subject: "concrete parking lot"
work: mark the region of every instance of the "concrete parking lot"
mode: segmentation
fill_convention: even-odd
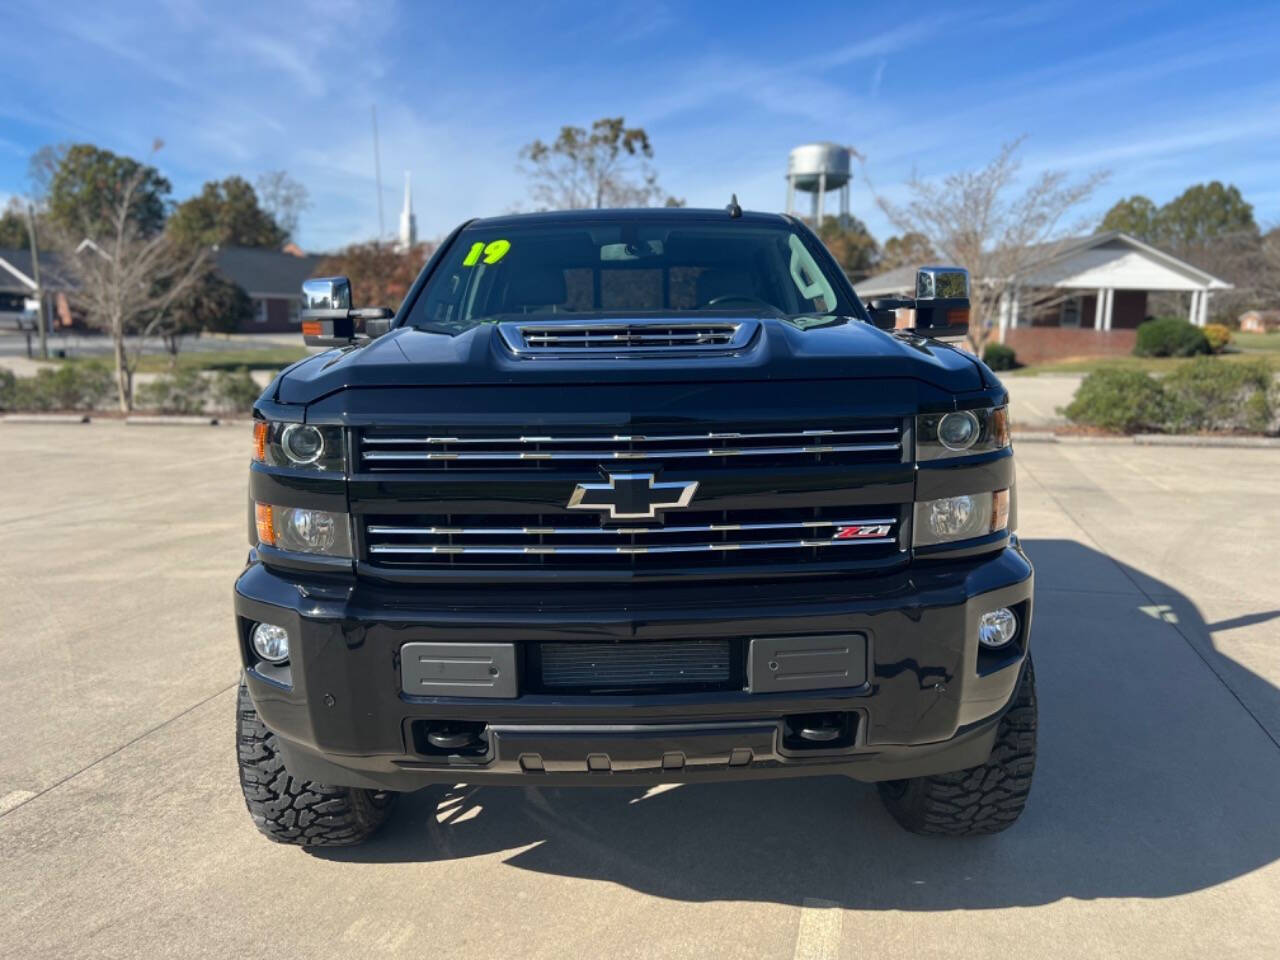
[[[0,506],[0,705],[0,957],[999,957],[1274,957],[1280,932],[1280,516],[1275,507],[1279,457],[1274,451],[1028,443],[1018,447],[1020,530],[1038,567],[1034,647],[1041,698],[1041,754],[1029,811],[1015,829],[991,839],[953,841],[916,838],[897,829],[868,785],[833,778],[630,791],[443,787],[407,797],[394,824],[366,848],[315,853],[270,844],[254,831],[238,792],[232,718],[238,665],[232,639],[231,584],[245,553],[245,428],[143,427],[98,422],[89,426],[0,424],[0,460],[11,491]]]

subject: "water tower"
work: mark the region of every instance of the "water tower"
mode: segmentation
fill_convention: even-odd
[[[831,142],[821,142],[797,147],[790,152],[788,161],[786,213],[796,214],[796,190],[812,194],[810,218],[815,229],[820,228],[824,211],[825,193],[838,189],[841,223],[848,219],[850,208],[851,149]]]

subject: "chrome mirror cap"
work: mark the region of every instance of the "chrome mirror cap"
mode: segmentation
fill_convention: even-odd
[[[303,311],[319,311],[350,310],[352,305],[351,286],[349,278],[342,276],[315,278],[304,281],[302,288],[303,303],[302,307]]]
[[[916,276],[916,285],[915,300],[968,299],[970,291],[970,279],[967,269],[954,266],[925,266],[918,269]]]

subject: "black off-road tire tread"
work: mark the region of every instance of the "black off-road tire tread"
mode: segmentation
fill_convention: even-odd
[[[976,836],[998,833],[1011,827],[1023,812],[1031,789],[1036,756],[1037,706],[1033,665],[1029,658],[1015,700],[1000,722],[990,758],[984,765],[956,772],[879,784],[882,800],[899,824],[911,832],[925,835]]]
[[[293,777],[286,768],[277,747],[275,735],[261,722],[243,680],[239,687],[237,707],[237,745],[240,780],[248,811],[260,832],[274,842],[307,846],[347,846],[364,842],[388,820],[397,794],[350,787],[330,786]]]

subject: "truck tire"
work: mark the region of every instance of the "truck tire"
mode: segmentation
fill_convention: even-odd
[[[1033,666],[1029,658],[1020,685],[1012,705],[1000,721],[991,755],[984,765],[961,771],[877,784],[881,798],[898,823],[911,832],[928,835],[973,836],[997,833],[1012,826],[1024,809],[1032,783],[1036,750],[1037,706]]]
[[[261,722],[243,679],[239,687],[237,709],[237,748],[241,787],[249,812],[259,831],[272,841],[303,846],[342,846],[358,844],[366,840],[388,820],[397,797],[396,793],[349,787],[332,786],[295,778],[288,771],[278,750],[275,735]]]

